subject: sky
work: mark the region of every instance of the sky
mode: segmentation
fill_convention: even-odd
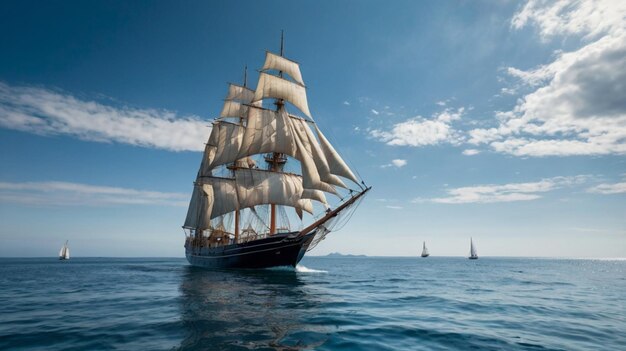
[[[279,52],[281,30],[285,30],[285,56],[300,63],[313,118],[349,163],[373,189],[346,226],[328,236],[310,255],[323,255],[333,252],[382,256],[417,256],[425,240],[433,256],[466,256],[471,236],[482,256],[626,257],[626,2],[616,0],[560,1],[183,1],[1,1],[0,7],[0,256],[54,256],[67,239],[74,256],[184,256],[182,225],[211,120],[219,114],[228,82],[242,82],[244,64],[250,67],[249,83],[254,86],[267,50]]]

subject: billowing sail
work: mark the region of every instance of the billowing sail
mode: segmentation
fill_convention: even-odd
[[[231,101],[227,100],[225,102],[221,112],[220,113],[220,117],[224,118],[225,117],[234,117],[243,118],[247,117],[248,106],[235,101]]]
[[[304,84],[299,67],[298,63],[287,59],[281,56],[274,54],[270,52],[266,52],[266,59],[262,70],[274,70],[281,71],[289,75],[293,80],[302,85]]]
[[[258,101],[264,98],[272,98],[283,99],[291,103],[303,112],[306,116],[311,117],[306,96],[306,91],[304,87],[291,81],[262,72],[260,75],[258,84],[253,101]]]
[[[213,159],[210,162],[210,169],[220,165],[233,162],[240,158],[238,156],[244,133],[244,129],[241,125],[222,121],[219,121],[213,124],[212,137],[210,137],[209,144],[214,143],[215,150]]]
[[[255,95],[255,92],[249,88],[230,83],[228,92],[226,100],[231,100],[240,101],[244,103],[250,103],[253,99]]]
[[[295,157],[296,153],[296,147],[294,143],[292,130],[290,126],[290,122],[283,108],[278,112],[260,108],[252,107],[249,111],[246,125],[238,155],[239,158],[258,154],[274,152],[281,153]]]
[[[237,184],[237,191],[241,208],[245,208],[263,204],[273,204],[299,208],[313,214],[313,209],[310,200],[300,198],[303,190],[301,177],[291,174],[266,171],[255,169],[237,169],[235,172],[235,177]]]
[[[184,226],[186,228],[196,228],[202,230],[210,227],[210,213],[212,212],[213,200],[213,188],[210,186],[205,186],[198,184],[194,187]]]
[[[358,181],[356,177],[347,165],[339,155],[334,148],[319,129],[316,124],[316,131],[319,137],[322,150],[328,162],[330,169],[331,173],[340,176],[347,178],[358,184]]]
[[[67,245],[68,242],[66,240],[66,242],[62,248],[60,250],[59,255],[59,259],[62,260],[66,260],[70,259],[70,254],[69,249]]]

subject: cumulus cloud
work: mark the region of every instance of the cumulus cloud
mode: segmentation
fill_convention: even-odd
[[[382,165],[381,168],[395,167],[399,168],[403,167],[408,164],[407,160],[401,159],[394,159],[388,164]]]
[[[196,116],[177,116],[174,112],[163,110],[108,106],[98,102],[82,100],[68,94],[39,87],[13,86],[0,82],[0,127],[42,135],[69,135],[86,141],[123,143],[137,146],[175,151],[202,151],[210,130],[209,123]]]
[[[350,102],[346,101],[343,101],[343,104],[347,106],[350,106],[351,105]]]
[[[559,156],[582,155],[626,154],[626,54],[626,31],[624,27],[626,15],[626,1],[538,1],[530,0],[513,18],[511,24],[515,30],[528,25],[538,27],[541,38],[546,41],[558,36],[582,36],[582,47],[570,52],[558,52],[552,62],[527,70],[510,67],[506,70],[510,76],[517,78],[522,85],[531,88],[531,92],[520,98],[513,110],[496,113],[498,125],[491,128],[480,128],[469,131],[469,144],[489,144],[494,151],[521,156]]]
[[[561,188],[582,184],[588,180],[590,176],[584,175],[575,176],[547,178],[536,182],[516,183],[498,185],[492,184],[446,189],[447,196],[443,197],[426,199],[419,198],[412,201],[414,202],[430,202],[446,204],[487,203],[526,201],[542,198],[541,194]]]
[[[411,146],[415,147],[445,143],[458,144],[462,139],[460,133],[452,127],[451,123],[460,119],[464,112],[464,107],[457,109],[447,109],[434,115],[429,119],[425,119],[419,116],[410,119],[396,124],[389,131],[376,129],[370,131],[371,136],[389,145],[400,146]]]
[[[151,205],[174,206],[187,206],[189,194],[151,191],[114,187],[55,181],[48,181],[44,182],[0,182],[0,203],[7,203],[40,206],[91,206],[114,205]]]

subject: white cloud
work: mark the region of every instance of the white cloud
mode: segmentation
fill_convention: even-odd
[[[397,167],[399,168],[405,166],[407,163],[407,161],[403,159],[394,159],[393,161],[392,159],[392,164]]]
[[[487,203],[526,201],[534,200],[542,197],[541,194],[561,188],[582,184],[588,180],[590,176],[584,175],[579,176],[559,177],[547,178],[536,182],[518,183],[514,183],[499,185],[490,184],[448,189],[446,191],[448,195],[445,197],[426,199],[420,198],[414,199],[413,202],[430,202],[446,204]]]
[[[405,166],[406,164],[407,166],[407,161],[403,159],[394,159],[388,164],[382,165],[381,168],[395,167],[400,168]]]
[[[463,155],[470,156],[476,155],[480,153],[480,151],[475,149],[467,149],[462,152]]]
[[[154,205],[177,206],[187,206],[189,194],[150,191],[116,187],[90,185],[86,184],[54,181],[44,182],[22,182],[18,183],[6,182],[0,182],[0,203],[13,203],[38,206],[91,206],[114,205]]]
[[[444,101],[438,101],[435,103],[439,106],[446,106],[446,102]]]
[[[350,102],[346,101],[343,101],[343,104],[347,106],[350,106]]]
[[[541,39],[546,40],[559,35],[575,35],[582,34],[585,38],[589,39],[605,33],[623,29],[626,10],[626,3],[618,0],[587,0],[583,1],[571,0],[560,1],[542,0],[530,0],[512,19],[511,24],[513,28],[519,29],[531,23],[539,27]]]
[[[615,183],[611,184],[607,183],[597,185],[588,189],[586,190],[591,193],[606,194],[615,194],[626,193],[626,182],[621,182],[619,183]]]
[[[99,142],[118,142],[137,146],[177,151],[202,151],[210,131],[209,122],[200,120],[197,116],[178,117],[174,112],[163,110],[108,106],[98,102],[81,100],[71,95],[39,87],[13,86],[0,82],[0,127],[42,135],[69,135],[83,140]]]
[[[375,115],[379,115],[380,113],[380,112],[374,109],[371,109],[371,112]]]
[[[508,74],[519,79],[522,84],[532,88],[531,92],[519,99],[517,104],[512,110],[497,113],[498,125],[492,128],[481,128],[470,131],[469,143],[475,144],[488,143],[495,151],[520,156],[559,156],[584,155],[626,154],[626,84],[626,32],[625,27],[626,1],[537,1],[531,0],[512,18],[512,27],[518,29],[530,24],[537,25],[542,39],[547,40],[559,35],[577,35],[583,37],[583,44],[579,49],[569,52],[558,52],[552,62],[526,71],[512,67],[508,68]]]
[[[395,124],[390,131],[387,131],[375,129],[370,131],[371,136],[389,145],[420,147],[418,146],[435,145],[441,143],[447,143],[458,144],[462,139],[459,132],[452,128],[451,123],[460,119],[464,112],[464,108],[460,108],[456,110],[448,109],[436,114],[430,119],[425,119],[418,116],[403,122]]]
[[[402,206],[388,205],[384,207],[386,207],[386,208],[390,209],[399,210],[404,208]]]

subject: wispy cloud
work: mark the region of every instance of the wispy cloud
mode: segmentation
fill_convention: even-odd
[[[175,151],[202,151],[210,131],[209,122],[203,121],[197,116],[177,116],[175,112],[153,109],[139,109],[127,107],[115,107],[92,101],[81,100],[69,94],[39,87],[21,86],[13,86],[0,82],[0,127],[42,135],[69,135],[86,141],[123,143],[137,146]]]
[[[140,190],[126,188],[114,187],[55,181],[47,181],[45,182],[0,182],[0,203],[8,203],[38,206],[92,206],[115,205],[153,205],[176,206],[186,206],[190,195],[182,193],[174,193]]]
[[[426,199],[420,198],[414,199],[413,202],[430,202],[446,204],[488,203],[523,201],[528,201],[541,198],[543,193],[566,187],[583,184],[591,177],[587,175],[577,175],[579,176],[558,177],[548,178],[535,182],[517,183],[503,184],[499,185],[493,184],[446,189],[448,195],[444,197]]]
[[[402,206],[390,205],[386,205],[385,207],[389,209],[399,210],[404,208]]]
[[[380,167],[383,168],[394,167],[401,168],[407,165],[407,160],[401,159],[393,159],[391,162],[391,163],[383,165]]]
[[[346,101],[343,101],[343,105],[350,106],[351,105],[350,102]]]
[[[626,182],[622,182],[618,183],[603,183],[586,190],[591,193],[606,194],[615,194],[626,193]]]
[[[512,18],[511,25],[514,30],[531,25],[538,29],[541,39],[546,42],[558,37],[582,38],[579,49],[568,52],[557,52],[552,62],[527,70],[522,70],[512,67],[507,68],[508,75],[518,80],[518,86],[513,88],[503,88],[502,93],[515,93],[519,86],[532,91],[521,98],[513,109],[496,113],[497,125],[492,128],[481,128],[470,131],[470,143],[488,145],[497,152],[521,156],[559,156],[582,155],[626,154],[626,87],[623,83],[626,79],[626,31],[624,25],[626,14],[626,2],[609,0],[569,1],[539,1],[531,0]]]
[[[463,155],[470,156],[476,155],[480,153],[480,151],[476,149],[467,149],[462,152]]]
[[[374,109],[371,109],[371,113],[373,113],[375,115],[379,115],[380,113],[380,112]]]

